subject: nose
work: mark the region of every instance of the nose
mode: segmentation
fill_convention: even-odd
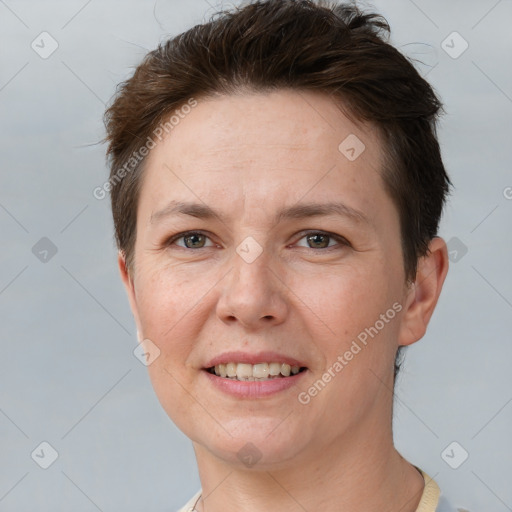
[[[284,321],[288,313],[288,307],[287,295],[289,291],[279,270],[271,267],[271,259],[265,251],[252,261],[236,253],[233,258],[233,268],[223,281],[222,289],[217,303],[216,312],[218,317],[224,322],[230,324],[238,322],[245,328],[249,330],[255,330],[272,325],[278,325]]]

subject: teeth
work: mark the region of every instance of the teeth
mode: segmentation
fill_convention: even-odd
[[[237,364],[235,363],[230,363],[226,364],[226,372],[228,377],[236,377],[237,373]]]
[[[297,374],[300,370],[300,366],[291,366],[285,363],[271,362],[273,363],[260,363],[253,365],[245,363],[235,363],[219,364],[214,367],[214,373],[218,376],[231,378],[239,380],[251,381],[258,380],[265,380],[282,376],[286,377]]]
[[[269,366],[269,372],[271,376],[276,376],[280,374],[281,368],[281,364],[277,363],[271,363]]]
[[[236,374],[237,378],[242,379],[248,379],[249,377],[253,377],[253,373],[252,364],[238,363],[236,370]]]
[[[256,378],[265,378],[269,376],[269,367],[268,363],[261,363],[255,365],[251,367],[252,372],[252,376]]]

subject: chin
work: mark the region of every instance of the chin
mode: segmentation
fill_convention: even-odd
[[[219,459],[230,465],[251,470],[275,470],[286,467],[293,460],[298,457],[304,446],[308,445],[303,426],[287,424],[290,420],[285,414],[278,418],[273,417],[257,418],[235,418],[222,423],[222,427],[216,423],[215,431],[208,427],[199,431],[195,430],[194,435],[185,434]]]

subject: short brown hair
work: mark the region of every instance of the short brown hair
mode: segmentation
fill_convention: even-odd
[[[283,88],[301,91],[316,91],[329,95],[357,120],[369,122],[377,127],[383,140],[384,165],[382,175],[386,190],[396,205],[400,217],[401,241],[406,278],[414,281],[418,258],[427,254],[429,241],[436,236],[444,203],[451,184],[444,167],[436,134],[436,122],[442,106],[432,87],[423,79],[409,60],[387,42],[390,30],[387,21],[377,14],[363,12],[355,6],[317,0],[259,0],[235,9],[218,13],[206,24],[198,25],[162,44],[146,56],[131,78],[122,83],[105,115],[110,166],[111,197],[117,245],[125,253],[128,269],[132,268],[136,231],[136,215],[144,158],[138,159],[127,169],[126,164],[168,115],[192,99],[219,94],[233,94],[246,90],[265,92]],[[119,169],[124,169],[123,178],[119,179]]]

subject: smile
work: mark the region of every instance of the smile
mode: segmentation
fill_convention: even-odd
[[[280,363],[276,362],[268,363],[265,362],[256,364],[240,363],[231,362],[229,363],[216,365],[207,369],[208,372],[224,378],[241,381],[264,381],[286,377],[297,374],[307,369],[305,367],[293,366],[286,363]]]

